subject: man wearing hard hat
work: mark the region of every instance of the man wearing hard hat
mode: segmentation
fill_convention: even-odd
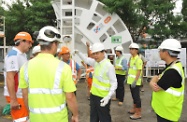
[[[14,39],[15,45],[16,46],[11,49],[13,50],[10,50],[5,58],[5,66],[4,64],[5,70],[4,74],[5,78],[4,95],[5,96],[8,103],[10,103],[11,109],[11,113],[13,121],[21,120],[25,121],[28,116],[28,112],[27,109],[24,104],[24,101],[23,101],[21,89],[18,88],[19,80],[19,72],[21,67],[27,60],[26,52],[28,52],[32,45],[33,41],[30,34],[26,32],[19,32],[15,37]]]
[[[78,63],[72,59],[69,57],[71,57],[69,48],[65,46],[63,46],[60,51],[59,54],[62,59],[62,61],[63,61],[69,65],[70,65],[72,71],[72,75],[74,83],[77,84],[81,76],[81,69]]]
[[[32,51],[33,58],[34,57],[38,55],[39,52],[40,54],[41,49],[40,45],[38,45],[34,47]]]
[[[139,45],[135,43],[131,43],[133,44],[130,44],[129,49],[132,56],[131,57],[129,63],[128,75],[127,80],[127,84],[131,85],[130,86],[130,90],[132,95],[133,101],[133,108],[127,113],[132,114],[134,114],[130,116],[130,119],[137,120],[137,119],[141,119],[141,104],[140,93],[141,79],[142,81],[141,75],[142,71],[143,63],[141,59],[138,54],[139,46]]]
[[[70,66],[54,57],[54,54],[56,54],[58,46],[61,36],[58,30],[51,26],[46,26],[41,28],[38,35],[37,40],[41,47],[41,52],[34,58],[30,60],[21,68],[20,75],[20,82],[19,86],[22,90],[24,100],[30,111],[29,117],[31,122],[68,122],[68,113],[66,105],[68,105],[68,107],[72,113],[72,122],[78,122],[78,110],[76,98],[74,92],[76,88],[72,79],[71,70]]]
[[[158,75],[154,76],[150,82],[150,86],[153,90],[152,99],[151,105],[157,116],[157,122],[178,122],[181,116],[184,99],[185,76],[182,64],[177,58],[179,54],[181,51],[181,45],[179,41],[175,39],[165,39],[158,48],[159,50],[160,58],[166,62],[166,66],[162,73]]]
[[[90,104],[91,109],[90,112],[90,122],[99,122],[97,121],[104,122],[111,122],[110,107],[110,101],[111,97],[115,91],[117,87],[117,81],[114,67],[106,57],[105,59],[105,49],[103,44],[101,43],[94,43],[92,47],[92,54],[94,58],[95,59],[87,57],[83,54],[78,51],[75,51],[78,55],[85,63],[90,65],[94,67],[94,71],[92,85],[91,89]]]
[[[116,90],[116,98],[111,99],[114,100],[119,100],[118,104],[120,107],[123,103],[124,99],[124,83],[125,79],[126,71],[128,67],[127,65],[127,61],[123,55],[123,47],[121,46],[117,46],[115,49],[116,56],[115,65],[116,79],[117,77],[118,86]]]

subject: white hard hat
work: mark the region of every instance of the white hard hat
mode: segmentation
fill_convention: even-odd
[[[122,46],[118,46],[114,49],[117,51],[123,51],[123,47]]]
[[[46,26],[42,28],[41,28],[37,37],[37,41],[51,42],[56,41],[61,42],[61,37],[60,33],[55,27],[51,26]]]
[[[103,44],[101,43],[94,43],[92,47],[92,53],[98,52],[104,50],[105,50],[105,48]]]
[[[41,52],[41,48],[38,44],[38,46],[35,46],[32,51],[32,54],[35,54]]]
[[[129,47],[130,48],[134,48],[139,49],[139,45],[136,43],[131,43]]]
[[[179,41],[175,39],[167,39],[165,40],[164,40],[158,48],[159,49],[168,49],[168,50],[180,52],[181,50],[181,45]]]

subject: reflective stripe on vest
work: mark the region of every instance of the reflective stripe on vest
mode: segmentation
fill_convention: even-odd
[[[29,122],[29,118],[27,117],[24,117],[20,118],[12,121],[15,122]]]
[[[128,77],[136,78],[136,75],[134,75],[128,74]],[[137,78],[140,79],[140,78],[141,77]]]
[[[111,85],[110,83],[110,79],[107,73],[109,69],[109,67],[112,67],[112,65],[109,60],[105,58],[106,59],[101,60],[103,61],[99,63],[95,62],[94,69],[93,80],[92,84],[91,91],[92,94],[97,96],[100,97],[105,97],[109,93]]]
[[[93,82],[92,85],[93,86],[94,86],[99,89],[107,91],[109,91],[111,89],[101,86],[98,85]]]
[[[117,63],[116,66],[122,67],[122,65],[121,64],[124,57],[122,55],[119,59],[118,65]],[[117,60],[117,59],[116,58],[116,60]]]
[[[184,91],[179,92],[172,89],[173,88],[168,88],[165,92],[169,93],[175,96],[179,96],[177,97],[184,95]],[[182,79],[182,73],[178,67],[174,65],[173,65],[169,68],[171,68],[175,69],[180,75]],[[182,85],[184,83],[184,79],[181,83]],[[174,64],[176,61],[173,63]]]
[[[100,72],[99,74],[101,75],[97,76],[94,74],[93,77],[95,77],[98,81],[106,83],[109,83],[109,80],[107,80],[103,79],[103,75],[106,70],[107,69],[103,68]],[[103,67],[107,67],[108,63],[106,63]]]
[[[60,62],[58,66],[55,74],[54,83],[53,89],[43,88],[29,88],[29,94],[53,94],[51,95],[56,94],[62,94],[63,92],[63,90],[61,89],[59,89],[60,81],[63,68],[64,64],[63,62]],[[61,104],[60,106],[51,108],[29,108],[29,110],[33,113],[37,113],[37,114],[41,113],[42,114],[59,112],[63,110],[66,106],[66,103]],[[28,71],[28,62],[25,66],[24,77],[28,84],[29,84]]]
[[[29,93],[32,94],[61,94],[62,93],[62,89],[53,89],[39,88],[33,88],[29,90]]]
[[[63,104],[57,107],[49,108],[29,108],[29,109],[32,113],[39,114],[46,114],[59,112],[63,110],[66,106],[66,104]]]
[[[174,62],[163,71],[160,78],[162,78],[162,77],[166,71],[170,69],[174,69],[178,72],[182,79],[181,83],[182,83],[180,88],[177,88],[171,87],[164,91],[165,90],[161,90],[157,92],[153,92],[152,99],[152,100],[151,104],[156,114],[157,114],[163,118],[164,118],[173,122],[178,122],[181,116],[184,99],[185,76],[184,73],[181,62],[174,61]]]
[[[124,56],[122,56],[118,57],[115,61],[115,73],[119,75],[126,75],[126,70],[123,70],[123,66],[122,61],[125,60],[126,60]]]
[[[27,61],[24,66],[24,78],[28,85],[29,85],[28,70],[28,61]]]
[[[138,85],[141,85],[141,81],[142,79],[141,74],[142,76],[142,71],[140,71],[140,75],[138,77],[137,76],[137,72],[139,72],[139,69],[137,69],[141,67],[139,66],[143,67],[140,65],[142,65],[142,61],[138,55],[134,56],[136,57],[130,57],[129,63],[127,64],[129,64],[128,75],[127,80],[127,84],[131,84],[135,81],[133,80],[137,80],[137,81],[136,84],[136,85],[140,86]],[[136,77],[139,78],[137,79],[136,79]]]
[[[136,65],[136,63],[140,57],[138,58],[137,58],[134,62],[133,66],[128,67],[134,70],[137,70]],[[130,64],[131,56],[129,60],[129,66]],[[139,56],[139,55],[138,54],[138,56]]]
[[[77,76],[76,63],[74,60],[70,60],[70,65],[72,73],[73,81],[76,83]]]
[[[166,92],[178,97],[184,95],[184,91],[180,92],[174,90],[170,88],[169,88],[164,92]]]

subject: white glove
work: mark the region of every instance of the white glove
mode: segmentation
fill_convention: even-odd
[[[111,97],[107,96],[100,100],[100,103],[101,101],[100,106],[103,107],[108,104],[108,103],[110,99],[110,98]]]
[[[135,88],[136,86],[136,82],[138,81],[134,81],[131,85],[131,88]]]

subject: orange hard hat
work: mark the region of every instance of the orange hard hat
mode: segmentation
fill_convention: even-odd
[[[21,40],[25,40],[33,43],[33,42],[32,38],[30,34],[26,32],[20,32],[15,36],[14,41]]]
[[[63,46],[60,51],[59,54],[63,54],[70,53],[70,51],[68,47],[64,46]]]

